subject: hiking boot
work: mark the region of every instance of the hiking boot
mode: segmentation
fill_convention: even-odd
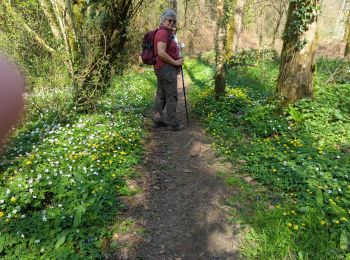
[[[183,124],[178,124],[180,125],[173,126],[169,126],[168,125],[167,130],[174,131],[179,131],[184,129],[185,128]]]
[[[153,122],[153,124],[152,128],[156,129],[161,127],[165,127],[168,125],[166,124],[162,121],[159,122]]]

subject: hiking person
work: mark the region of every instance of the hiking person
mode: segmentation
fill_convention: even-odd
[[[176,26],[177,20],[177,15],[173,10],[168,9],[160,16],[160,26],[154,37],[154,51],[156,58],[154,66],[154,70],[157,77],[157,89],[154,108],[154,114],[153,119],[155,128],[159,127],[166,126],[168,130],[177,131],[184,129],[184,125],[178,121],[176,111],[178,95],[177,88],[177,75],[181,66],[183,65],[183,60],[180,56],[180,51],[178,45],[174,39],[173,30]],[[167,104],[167,124],[165,124],[162,118],[162,112],[165,106]]]

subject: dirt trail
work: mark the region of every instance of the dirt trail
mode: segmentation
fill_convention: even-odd
[[[130,245],[119,252],[117,259],[161,259],[188,260],[197,259],[236,259],[236,241],[234,235],[234,229],[227,221],[227,209],[223,202],[231,192],[220,177],[216,177],[218,172],[226,172],[230,170],[230,165],[226,163],[220,163],[219,159],[215,156],[209,144],[206,140],[205,134],[196,121],[191,118],[190,125],[185,130],[177,132],[171,132],[164,129],[153,130],[147,142],[147,150],[143,162],[136,170],[142,174],[142,180],[138,184],[143,191],[128,201],[129,207],[129,217],[137,222],[137,225],[145,230],[142,235],[129,235],[121,240],[133,240],[134,245],[132,251]],[[182,122],[186,122],[181,81],[179,87],[179,116]]]

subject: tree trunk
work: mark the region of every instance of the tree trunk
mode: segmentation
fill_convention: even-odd
[[[347,20],[345,25],[345,29],[344,40],[346,43],[344,55],[344,57],[348,59],[349,57],[350,59],[350,11],[348,14]]]
[[[278,32],[281,25],[281,22],[283,17],[283,13],[278,13],[278,18],[275,28],[273,32],[273,36],[271,44],[272,48],[275,48],[276,37]]]
[[[215,92],[217,96],[223,95],[225,92],[225,87],[226,83],[225,76],[225,68],[224,64],[225,60],[225,46],[226,32],[225,15],[224,4],[224,0],[217,0],[217,18],[216,41],[216,46],[215,51],[216,57],[216,61],[215,84]]]
[[[260,20],[259,24],[260,22],[259,31],[258,37],[259,39],[258,44],[258,48],[259,56],[260,58],[260,54],[262,47],[263,49],[263,39],[265,23],[265,14],[263,14],[263,9],[262,9],[259,15]]]
[[[278,3],[278,5],[273,6],[277,12],[278,17],[277,18],[277,22],[274,29],[273,34],[273,38],[271,44],[271,46],[274,50],[275,48],[275,44],[278,32],[281,25],[282,20],[284,16],[288,10],[288,4],[289,0],[279,0]]]
[[[306,27],[305,32],[298,35],[288,36],[287,38],[287,33],[291,31],[292,26],[299,22],[296,19],[293,12],[299,8],[295,2],[290,2],[285,30],[283,48],[282,50],[280,72],[278,78],[277,91],[282,99],[282,104],[285,105],[289,104],[306,97],[313,98],[313,81],[315,69],[315,58],[314,60],[317,38],[317,12],[315,8],[312,14],[313,18]],[[315,1],[314,4],[316,7],[319,3],[319,1]]]
[[[187,28],[187,21],[188,7],[189,0],[185,0],[184,3],[184,26],[182,27]]]
[[[88,103],[94,106],[94,98],[99,96],[104,93],[108,88],[112,74],[113,73],[121,73],[123,66],[125,66],[123,59],[127,53],[125,46],[127,42],[129,23],[131,19],[143,2],[143,0],[139,0],[136,4],[134,0],[126,0],[122,1],[115,1],[111,8],[106,13],[109,19],[105,19],[101,25],[103,29],[100,40],[101,53],[95,57],[91,64],[93,65],[85,76],[84,76],[76,94],[76,102],[82,104],[82,108],[89,107]],[[121,70],[116,72],[110,64],[113,64]]]
[[[174,10],[176,14],[177,12],[177,0],[169,0],[170,4],[170,9]]]
[[[65,16],[66,10],[65,3],[61,0],[50,0],[52,6],[53,12],[55,16],[61,32],[63,40],[64,47],[67,54],[67,59],[68,69],[70,74],[73,79],[75,75],[74,70],[72,47],[69,40],[66,23]]]
[[[236,0],[235,3],[234,8],[234,12],[229,22],[229,24],[227,33],[227,37],[226,56],[227,58],[231,57],[235,54],[237,47],[242,27],[243,12],[244,8],[245,0]]]
[[[56,40],[60,40],[62,39],[60,31],[58,27],[57,21],[55,18],[55,14],[54,16],[52,8],[50,8],[50,4],[46,1],[48,0],[39,0],[39,2],[44,13],[49,23],[49,25],[54,36]]]

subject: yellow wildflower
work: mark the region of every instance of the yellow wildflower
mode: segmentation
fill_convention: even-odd
[[[0,212],[0,217],[1,219],[4,215],[4,214],[1,210]]]
[[[293,229],[296,230],[300,229],[299,228],[298,225],[294,225]]]
[[[15,202],[17,201],[16,197],[11,197],[10,201],[14,203]]]
[[[324,225],[325,223],[324,219],[323,221],[322,219],[320,222],[321,225]]]

